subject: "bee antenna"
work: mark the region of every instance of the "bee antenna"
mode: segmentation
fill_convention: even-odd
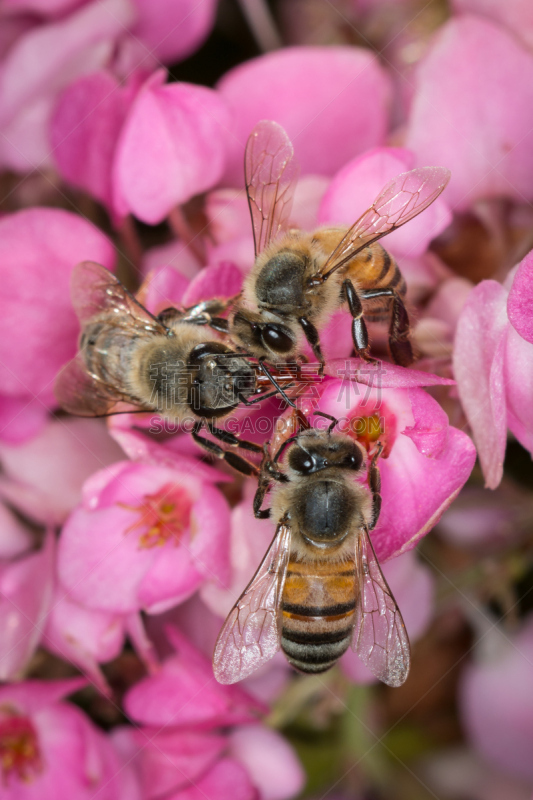
[[[332,421],[328,427],[327,432],[329,435],[333,429],[338,423],[338,419],[333,416],[321,411],[315,411],[314,414],[316,416],[320,416],[328,419]]]

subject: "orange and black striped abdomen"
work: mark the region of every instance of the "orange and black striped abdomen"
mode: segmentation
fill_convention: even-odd
[[[349,264],[347,270],[343,273],[343,277],[351,277],[361,289],[387,288],[394,289],[399,296],[403,298],[406,292],[406,283],[393,256],[378,243],[374,243],[357,255]],[[378,321],[390,317],[391,300],[386,297],[365,302],[365,319]]]
[[[281,604],[282,618],[282,630],[281,647],[292,666],[301,672],[312,673],[324,672],[331,667],[349,647],[352,636],[356,596],[356,580],[354,564],[347,562],[335,562],[325,561],[320,563],[293,560],[292,555],[288,567]]]

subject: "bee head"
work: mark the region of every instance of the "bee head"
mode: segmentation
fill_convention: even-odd
[[[217,418],[226,415],[240,404],[241,398],[252,394],[255,388],[255,372],[248,360],[219,342],[213,341],[197,345],[191,350],[188,360],[189,384],[189,393],[188,404],[195,415],[208,418]]]
[[[288,456],[288,465],[296,473],[301,476],[310,475],[329,468],[338,468],[350,470],[356,472],[360,471],[364,462],[364,453],[360,445],[348,437],[342,436],[331,436],[323,432],[318,432],[311,430],[299,435],[290,449]]]
[[[281,323],[266,322],[257,315],[238,310],[232,321],[232,334],[242,345],[246,349],[258,357],[265,356],[272,354],[284,357],[293,351],[296,343],[290,327]]]

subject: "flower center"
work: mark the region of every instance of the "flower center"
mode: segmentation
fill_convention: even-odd
[[[38,740],[36,731],[30,719],[19,715],[11,709],[8,711],[0,709],[0,769],[3,783],[5,787],[13,776],[22,781],[29,781],[42,770],[42,763]]]
[[[349,425],[349,433],[355,438],[369,451],[372,444],[381,439],[384,433],[384,419],[377,414],[369,416],[358,416],[351,419]]]
[[[142,503],[138,506],[132,506],[120,503],[119,505],[130,510],[138,512],[139,518],[126,529],[126,533],[135,530],[145,529],[138,542],[141,548],[151,548],[164,545],[167,541],[172,539],[177,547],[184,531],[189,527],[192,502],[186,490],[172,484],[167,484],[153,494],[144,496]]]

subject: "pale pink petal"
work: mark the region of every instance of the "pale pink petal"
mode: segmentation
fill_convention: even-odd
[[[529,690],[533,657],[533,621],[530,615],[519,634],[505,634],[496,628],[485,633],[478,646],[475,660],[471,661],[462,672],[460,688],[460,706],[462,722],[470,741],[488,762],[528,780],[533,780],[533,765],[531,759],[531,750],[533,746],[533,695]]]
[[[460,399],[473,434],[487,486],[494,489],[501,481],[506,443],[506,409],[503,373],[505,339],[504,335],[507,325],[506,302],[507,294],[502,286],[494,281],[484,281],[473,289],[458,320],[454,347],[453,364]]]
[[[55,548],[54,534],[49,531],[41,551],[23,557],[16,561],[4,566],[0,570],[0,680],[14,680],[25,667],[35,651],[41,639],[45,618],[49,610],[53,592]]]
[[[136,10],[136,22],[131,33],[145,45],[147,52],[154,55],[164,63],[172,64],[187,57],[199,47],[207,37],[214,23],[216,7],[216,0],[204,0],[199,3],[194,0],[134,0],[133,4]]]
[[[435,581],[432,572],[423,564],[418,561],[414,552],[409,551],[383,565],[383,572],[403,617],[411,643],[415,641],[424,634],[434,614]],[[344,673],[357,683],[372,683],[377,681],[375,677],[351,649],[342,657],[341,666]]]
[[[428,458],[420,453],[413,442],[403,435],[397,438],[390,456],[380,464],[383,504],[378,524],[372,536],[378,558],[383,561],[412,549],[422,537],[431,530],[455,498],[470,475],[476,459],[476,451],[470,438],[460,430],[450,426],[446,446],[437,458]]]
[[[2,503],[0,503],[0,559],[11,559],[16,557],[29,550],[33,543],[33,538],[29,531],[22,524],[14,514]]]
[[[218,84],[219,91],[228,104],[233,114],[229,159],[224,178],[226,184],[243,188],[243,149],[253,127],[261,119],[273,119],[283,126],[294,143],[296,155],[301,165],[302,174],[332,175],[350,159],[369,148],[383,143],[388,123],[389,80],[375,56],[368,49],[349,47],[289,47],[248,61],[229,71]],[[364,114],[354,113],[354,108],[365,108]]]
[[[521,262],[513,280],[507,303],[507,309],[509,320],[518,333],[527,341],[533,343],[533,249]]]
[[[122,453],[108,433],[104,422],[100,420],[64,418],[49,421],[39,434],[23,444],[15,445],[0,444],[0,453],[4,474],[0,480],[0,494],[33,519],[40,523],[60,524],[81,498],[81,489],[85,480],[97,470],[121,458]]]
[[[169,265],[153,268],[147,275],[137,294],[139,300],[151,313],[155,315],[172,306],[179,307],[183,305],[182,300],[190,280],[173,267]]]
[[[402,433],[410,438],[415,444],[420,453],[430,458],[439,457],[447,444],[449,423],[447,415],[438,403],[424,391],[416,389],[409,389],[409,395],[415,422],[414,426],[405,428]]]
[[[58,702],[68,695],[78,691],[87,685],[87,681],[83,676],[65,679],[44,681],[40,680],[31,680],[20,683],[13,683],[0,686],[0,705],[13,705],[21,712],[27,714],[33,714]]]
[[[238,189],[217,189],[209,193],[206,198],[205,211],[209,224],[209,230],[217,244],[228,242],[240,237],[249,229],[250,235],[252,231],[252,226],[247,198],[244,188]]]
[[[302,175],[297,183],[294,195],[290,219],[290,225],[304,231],[313,231],[321,225],[319,213],[326,192],[330,183],[329,179],[323,176],[317,175]]]
[[[349,162],[334,177],[322,201],[319,213],[320,225],[336,225],[349,227],[369,208],[387,184],[400,174],[410,170],[415,166],[415,157],[413,153],[401,148],[377,148]],[[387,236],[384,246],[397,256],[407,255],[413,257],[421,255],[426,251],[430,241],[443,231],[451,221],[451,213],[444,201],[440,197],[425,211],[400,229]]]
[[[196,259],[191,253],[190,249],[180,239],[174,239],[167,244],[147,249],[144,254],[142,266],[142,272],[146,275],[157,268],[169,266],[178,272],[186,278],[190,280],[199,272],[200,267]]]
[[[23,11],[32,11],[44,16],[55,16],[71,9],[79,4],[79,0],[4,0],[3,8],[7,9],[11,9],[18,12]]]
[[[279,733],[263,725],[258,724],[238,727],[230,733],[230,753],[243,764],[253,784],[259,791],[262,800],[287,800],[297,795],[302,790],[306,780],[304,771],[291,746]]]
[[[229,117],[224,103],[214,91],[204,87],[183,83],[160,85],[164,76],[158,73],[145,85],[136,98],[121,133],[117,147],[113,179],[116,195],[116,210],[123,213],[130,211],[148,224],[157,224],[165,218],[173,207],[210,188],[218,182],[224,168]]]
[[[242,287],[243,274],[234,263],[224,262],[216,265],[207,267],[201,270],[191,282],[183,297],[184,306],[191,306],[204,300],[208,300],[214,297],[229,298],[239,293]]]
[[[498,0],[452,0],[451,5],[453,10],[458,13],[471,13],[484,16],[506,27],[525,42],[528,47],[533,49],[533,7],[528,0],[507,0],[503,3]]]
[[[217,762],[210,771],[194,785],[170,795],[166,800],[204,800],[208,798],[212,800],[257,800],[258,796],[257,792],[244,768],[238,762],[231,758],[224,758]]]
[[[32,208],[4,216],[0,221],[0,279],[2,286],[0,301],[0,377],[3,393],[16,397],[39,395],[44,404],[57,405],[53,394],[53,382],[58,369],[75,355],[79,326],[70,301],[69,281],[72,268],[81,260],[94,260],[109,268],[113,267],[115,256],[111,242],[98,230],[80,216],[63,210],[48,208]],[[24,319],[24,337],[18,335]]]
[[[508,326],[506,333],[505,352],[505,359],[503,371],[503,377],[507,402],[507,425],[518,441],[533,454],[533,344],[521,337],[512,326]]]
[[[254,263],[254,243],[251,231],[245,235],[214,246],[207,242],[207,246],[208,262],[212,265],[227,262],[233,262],[244,273],[249,272]]]
[[[533,54],[518,46],[513,36],[485,19],[467,16],[449,21],[441,27],[427,55],[419,62],[416,78],[416,89],[405,144],[417,154],[417,163],[447,166],[453,175],[446,193],[446,200],[454,207],[466,209],[478,198],[503,196],[522,201],[533,196]]]
[[[425,372],[380,361],[372,362],[366,362],[360,359],[352,358],[340,359],[333,360],[326,364],[326,375],[342,380],[346,383],[356,381],[360,384],[384,388],[410,388],[441,385],[454,385],[455,381]]]

